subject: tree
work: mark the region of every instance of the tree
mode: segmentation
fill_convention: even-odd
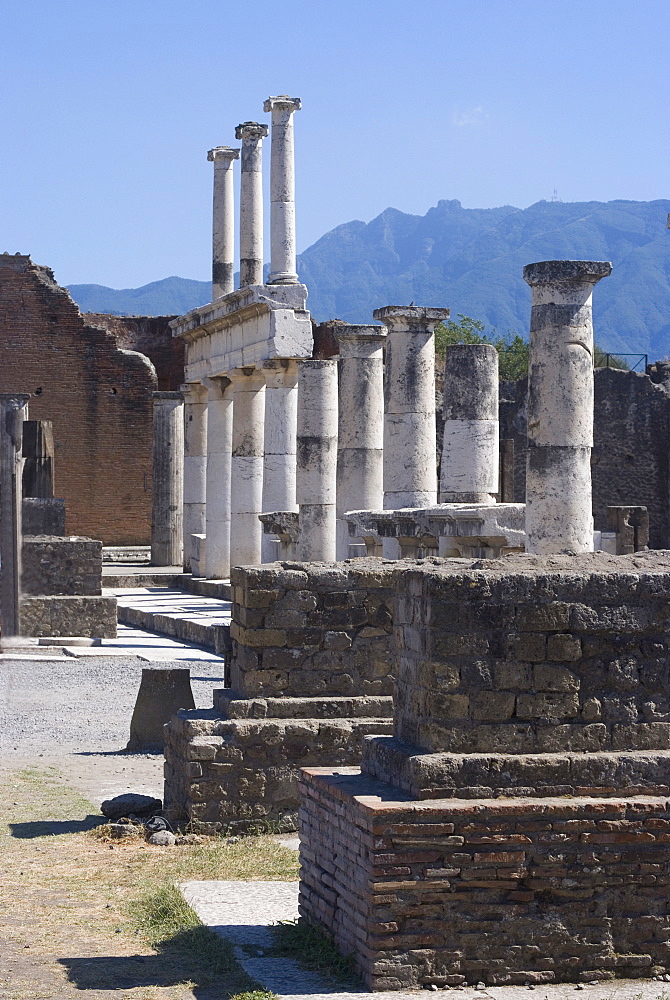
[[[495,347],[499,355],[499,377],[501,381],[516,381],[528,375],[529,357],[529,344],[515,331],[510,331],[504,336],[497,335],[495,328],[487,335],[485,323],[463,314],[458,314],[459,323],[451,320],[438,326],[435,332],[435,345],[436,355],[444,358],[447,346],[455,344],[490,344]],[[608,364],[606,352],[596,344],[594,348],[594,368],[607,366],[628,371],[630,366],[621,358],[610,354]]]
[[[505,336],[497,336],[495,329],[487,336],[485,323],[462,314],[458,314],[459,323],[451,320],[438,326],[435,332],[435,349],[438,356],[444,357],[447,346],[455,344],[492,344],[499,353],[499,376],[501,380],[517,380],[523,378],[528,371],[529,346],[517,332],[509,331]]]

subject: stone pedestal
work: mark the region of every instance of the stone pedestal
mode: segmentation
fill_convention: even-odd
[[[183,499],[184,477],[184,402],[182,392],[153,392],[153,439],[151,563],[156,566],[181,566],[183,559]]]
[[[234,204],[233,161],[239,158],[240,150],[222,146],[208,150],[207,159],[214,163],[213,208],[212,297],[212,301],[234,290]]]
[[[271,264],[268,284],[297,282],[296,263],[294,156],[293,113],[301,108],[301,99],[282,95],[268,98],[264,103],[264,112],[272,112],[271,169]]]
[[[306,360],[301,362],[299,372],[296,499],[299,506],[299,534],[296,558],[306,561],[335,561],[336,552],[337,429],[338,409],[337,362],[333,360]]]
[[[22,469],[23,463],[22,446],[23,424],[28,414],[27,404],[30,396],[22,394],[0,394],[0,566],[0,610],[3,640],[21,634],[19,611],[21,588],[22,502]]]
[[[212,579],[228,579],[230,572],[231,477],[231,463],[233,416],[233,390],[229,378],[206,378],[208,398],[207,409],[206,517],[206,563],[205,575]]]
[[[296,494],[296,446],[298,391],[298,366],[297,361],[278,359],[264,363],[262,370],[266,385],[265,394],[265,423],[262,510],[266,512],[286,512],[297,511]],[[265,532],[262,537],[262,562],[273,562],[277,557],[277,537]]]
[[[440,308],[388,306],[374,311],[374,318],[382,321],[388,329],[386,352],[384,436],[384,509],[433,506],[437,501],[434,329],[438,324],[449,317],[449,310]],[[390,558],[399,558],[399,550],[393,539],[384,543],[384,555]]]
[[[207,409],[207,390],[200,382],[191,382],[182,386],[181,390],[184,395],[184,486],[183,499],[184,503],[183,524],[184,548],[184,571],[191,572],[191,534],[205,534],[206,472]]]
[[[268,133],[268,125],[252,122],[246,122],[238,126],[235,131],[235,138],[242,140],[240,202],[240,287],[244,288],[250,285],[259,285],[263,283],[263,203],[262,180],[262,140]]]
[[[443,446],[440,476],[440,503],[493,504],[499,491],[498,366],[498,353],[492,345],[459,345],[446,347],[443,412],[444,416]]]
[[[264,410],[265,379],[261,370],[253,368],[241,368],[229,373],[234,392],[232,441],[230,567],[261,563],[262,525],[259,519],[262,508],[265,415]]]
[[[666,552],[613,557],[600,554],[552,557],[512,556],[499,565],[474,563],[411,566],[398,576],[394,620],[394,736],[365,739],[362,768],[308,768],[302,773],[300,914],[325,929],[342,951],[352,955],[370,990],[399,990],[433,986],[535,984],[665,975],[670,968],[667,884],[670,880],[670,702],[668,698],[666,621],[670,563]]]
[[[593,441],[593,348],[592,299],[593,285],[611,273],[611,263],[594,261],[545,261],[527,265],[522,274],[532,290],[528,415],[528,444],[526,490],[526,547],[528,552],[546,555],[557,553],[579,553],[593,551],[593,528],[590,460]]]
[[[341,560],[352,556],[351,548],[364,544],[362,538],[350,535],[348,522],[343,517],[345,512],[353,510],[375,510],[382,507],[384,498],[383,473],[384,398],[383,393],[383,348],[387,333],[381,326],[343,325],[337,327],[339,350],[338,435],[337,475],[337,559]]]

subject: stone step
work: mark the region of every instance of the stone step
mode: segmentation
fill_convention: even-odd
[[[388,696],[317,697],[301,698],[289,697],[244,699],[230,689],[215,689],[213,693],[213,708],[225,718],[251,719],[274,718],[281,719],[294,718],[313,719],[392,718],[392,697]]]
[[[222,656],[226,655],[230,647],[230,606],[228,602],[210,600],[200,601],[188,597],[178,590],[167,588],[157,588],[147,589],[137,588],[133,590],[117,590],[119,622],[184,641],[197,644]]]
[[[151,557],[151,547],[147,545],[136,545],[132,546],[103,546],[103,563],[138,563],[149,564]]]

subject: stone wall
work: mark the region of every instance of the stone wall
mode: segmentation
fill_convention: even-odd
[[[613,505],[647,505],[650,517],[650,545],[655,548],[670,547],[670,453],[666,445],[670,437],[670,393],[667,380],[658,384],[646,375],[613,369],[596,369],[594,381],[594,448],[592,454],[593,506],[596,530],[608,530],[605,507]],[[514,501],[525,501],[526,429],[527,378],[516,382],[502,382],[500,386],[500,437],[514,440]]]
[[[102,560],[102,542],[90,539],[73,537],[24,536],[22,548],[22,594],[27,595],[60,595],[101,596]]]
[[[394,643],[396,687],[394,733],[363,740],[362,771],[320,768],[303,771],[301,814],[301,915],[324,926],[344,951],[353,953],[369,987],[377,990],[484,981],[488,985],[660,974],[670,970],[670,780],[670,560],[666,552],[648,552],[627,556],[512,556],[503,560],[410,564],[397,579]]]
[[[146,544],[150,541],[151,511],[152,392],[156,387],[155,371],[145,356],[118,348],[111,334],[86,324],[66,290],[57,285],[50,269],[33,264],[28,256],[0,254],[0,346],[3,362],[0,371],[0,391],[30,393],[29,417],[52,421],[55,449],[54,494],[66,500],[68,534],[99,538],[106,544]]]
[[[374,559],[358,559],[337,564],[303,563],[284,563],[255,568],[237,568],[232,570],[233,608],[231,635],[233,641],[232,686],[242,696],[301,697],[331,695],[390,695],[392,682],[390,668],[393,606],[397,564]]]
[[[379,560],[362,559],[340,564],[283,563],[232,570],[233,601],[231,688],[215,691],[213,710],[177,713],[166,728],[166,764],[165,803],[172,818],[208,832],[252,827],[267,822],[285,829],[295,829],[298,805],[297,776],[299,767],[320,764],[347,765],[360,760],[362,738],[369,734],[391,732],[391,650],[393,594],[399,566]]]

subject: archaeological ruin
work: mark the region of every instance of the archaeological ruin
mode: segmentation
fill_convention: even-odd
[[[218,625],[227,678],[207,709],[183,707],[164,728],[166,815],[200,833],[300,830],[300,918],[320,927],[349,955],[370,990],[580,981],[670,974],[670,779],[670,646],[670,512],[670,377],[661,364],[641,373],[593,369],[592,297],[613,269],[607,261],[528,262],[523,275],[531,290],[529,375],[519,383],[500,383],[496,349],[481,343],[449,346],[436,395],[435,328],[450,317],[448,307],[380,304],[368,326],[334,321],[315,330],[296,266],[293,128],[301,100],[280,94],[263,104],[271,119],[270,268],[264,273],[262,156],[269,125],[246,120],[234,131],[241,148],[217,145],[206,154],[213,170],[212,302],[169,321],[174,349],[142,318],[123,328],[134,348],[119,347],[118,319],[85,320],[48,271],[21,255],[0,257],[8,363],[0,381],[0,453],[3,634],[62,634],[62,602],[80,602],[79,635],[113,635],[115,608],[99,593],[102,542],[150,545],[154,567],[183,567],[190,586],[231,601],[231,625]],[[239,287],[235,289],[234,170],[239,159]],[[24,464],[22,432],[27,405],[36,423]],[[53,348],[30,332],[54,324]],[[101,541],[64,535],[72,523]],[[160,375],[140,349],[160,357]],[[45,351],[54,373],[43,375]]]
[[[184,482],[184,538],[194,568],[211,579],[230,579],[233,600],[229,680],[208,710],[180,711],[166,728],[166,802],[171,815],[207,832],[274,826],[301,831],[301,918],[321,926],[354,961],[370,990],[558,981],[662,974],[667,970],[670,705],[667,698],[670,563],[665,552],[648,551],[649,533],[661,540],[667,513],[667,466],[651,455],[644,484],[597,474],[616,465],[601,443],[621,433],[613,453],[631,446],[619,411],[594,448],[594,415],[616,408],[594,385],[591,303],[595,284],[612,271],[607,261],[546,261],[527,265],[523,273],[532,291],[528,401],[503,386],[500,401],[496,351],[482,344],[447,348],[440,425],[436,414],[434,330],[448,309],[390,305],[375,312],[379,327],[333,323],[314,354],[294,258],[274,256],[293,243],[292,98],[267,102],[281,128],[273,145],[273,257],[268,280],[261,285],[259,149],[266,130],[256,122],[241,125],[243,205],[240,255],[250,285],[233,292],[231,224],[215,223],[213,303],[174,321],[175,334],[186,340],[187,406]],[[599,385],[616,386],[617,399],[649,400],[647,423],[667,413],[663,380],[632,373],[598,373]],[[225,185],[215,180],[215,210],[232,216],[229,174]],[[237,150],[223,149],[220,157],[230,171]],[[654,490],[650,525],[644,486]]]

